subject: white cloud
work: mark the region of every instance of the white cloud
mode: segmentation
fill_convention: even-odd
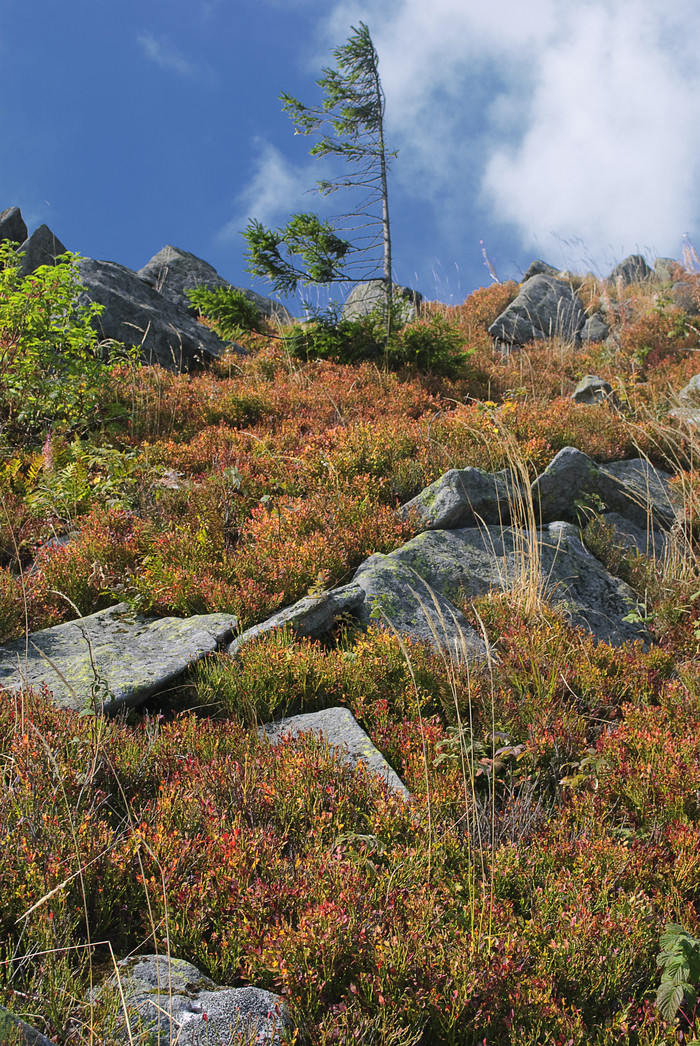
[[[236,199],[237,213],[217,235],[220,240],[234,240],[252,217],[266,225],[277,225],[285,222],[292,212],[309,210],[318,211],[318,200],[311,201],[308,192],[324,174],[319,164],[312,161],[302,166],[294,166],[274,145],[259,139],[255,144],[257,155],[252,176],[246,187]]]
[[[198,78],[200,71],[197,66],[185,58],[174,48],[162,39],[158,39],[150,33],[141,33],[137,38],[137,42],[147,58],[165,70],[171,71],[188,78]]]
[[[593,262],[647,247],[660,253],[678,253],[682,234],[700,220],[700,109],[697,105],[700,78],[693,46],[700,30],[700,11],[682,0],[625,0],[582,0],[566,5],[549,0],[432,0],[343,0],[334,6],[325,23],[323,46],[335,46],[348,37],[350,25],[366,21],[380,56],[380,71],[387,96],[389,140],[401,150],[393,174],[402,191],[432,204],[437,222],[456,231],[467,210],[463,197],[472,191],[488,220],[514,225],[524,248],[553,249],[560,241],[580,237]]]

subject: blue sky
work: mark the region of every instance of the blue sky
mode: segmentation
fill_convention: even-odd
[[[326,173],[281,110],[278,96],[283,90],[310,104],[320,99],[314,81],[360,19],[368,24],[377,49],[386,96],[389,146],[398,150],[390,183],[395,278],[433,298],[455,302],[491,280],[482,257],[482,242],[500,278],[518,277],[533,258],[602,275],[631,252],[680,257],[684,233],[697,243],[700,229],[700,10],[689,0],[414,0],[34,0],[0,0],[0,66],[4,86],[0,106],[0,209],[19,204],[30,230],[45,221],[70,250],[138,268],[168,242],[212,263],[231,282],[267,293],[267,286],[246,275],[242,230],[250,217],[279,226],[296,210],[323,209],[323,200],[306,192]]]

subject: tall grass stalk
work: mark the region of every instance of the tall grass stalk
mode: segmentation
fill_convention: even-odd
[[[474,753],[474,720],[471,693],[471,665],[473,654],[464,631],[452,613],[451,627],[454,637],[453,646],[448,641],[448,624],[436,595],[432,592],[433,608],[428,607],[417,591],[410,589],[411,593],[418,603],[428,624],[436,651],[441,659],[453,702],[457,727],[458,750],[464,794],[464,821],[470,873],[469,883],[471,946],[474,952],[483,935],[485,912],[488,911],[487,942],[491,943],[494,890],[493,863],[489,862],[491,873],[487,874],[486,849],[495,850],[495,787],[491,787],[489,812],[490,828],[488,844],[484,840],[476,781]],[[432,851],[433,835],[428,755],[418,686],[410,653],[403,637],[388,617],[382,612],[382,617],[395,636],[407,665],[413,685],[421,733],[429,836],[429,881],[432,865]],[[495,710],[493,689],[492,650],[481,621],[487,661],[492,682],[491,695],[492,738],[495,733]],[[463,678],[466,673],[468,721],[468,734],[463,722],[460,701]],[[476,914],[476,897],[480,892],[481,898],[478,924]]]

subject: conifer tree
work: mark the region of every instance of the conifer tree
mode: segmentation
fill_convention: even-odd
[[[342,190],[360,190],[362,199],[348,212],[334,219],[335,224],[310,213],[295,213],[283,228],[272,230],[253,218],[243,234],[248,246],[248,272],[267,278],[279,294],[295,293],[298,284],[325,284],[341,280],[365,280],[380,273],[385,287],[387,322],[390,326],[392,298],[392,263],[388,195],[388,173],[393,153],[387,151],[384,134],[385,98],[379,75],[379,59],[366,24],[359,23],[345,44],[333,51],[336,68],[325,68],[317,84],[325,94],[322,104],[310,108],[288,94],[281,94],[282,106],[294,121],[295,133],[319,136],[309,153],[314,156],[342,158],[349,167],[347,173],[337,179],[317,181],[317,190],[325,196]],[[339,233],[357,233],[353,243]]]

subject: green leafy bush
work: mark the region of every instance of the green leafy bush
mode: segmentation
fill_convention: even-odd
[[[77,302],[82,289],[76,264],[78,256],[68,253],[54,266],[42,266],[28,276],[21,276],[17,256],[10,244],[0,244],[0,422],[4,436],[12,443],[26,444],[44,436],[47,430],[76,433],[87,430],[99,417],[101,400],[108,374],[90,321],[102,310],[100,305],[81,306]]]
[[[698,986],[700,982],[700,941],[678,924],[670,923],[661,938],[661,951],[657,958],[657,964],[662,970],[661,982],[657,994],[657,1005],[664,1019],[673,1020],[681,1007],[685,1006],[689,1012],[684,1014],[692,1028],[693,1032],[697,1033],[696,1013],[698,1004]],[[697,1036],[693,1041],[698,1043]]]
[[[387,339],[385,317],[381,308],[357,319],[340,318],[335,306],[315,315],[308,324],[295,326],[286,338],[287,349],[297,358],[309,360],[330,360],[343,364],[356,364],[368,361],[386,365],[391,371],[403,368],[457,378],[463,373],[465,361],[470,353],[463,350],[464,336],[442,316],[438,315],[408,324],[402,322],[400,302],[396,304],[392,318],[392,332]]]
[[[221,287],[211,288],[201,285],[186,291],[187,297],[198,310],[200,315],[212,321],[215,330],[225,340],[236,340],[242,333],[250,331],[263,333],[265,329],[264,319],[253,303],[247,299],[242,291],[233,287]]]

